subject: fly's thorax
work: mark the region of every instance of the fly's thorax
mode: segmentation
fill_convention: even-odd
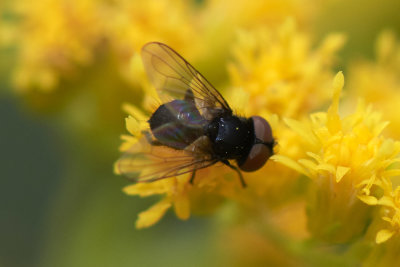
[[[211,142],[214,154],[221,159],[240,159],[247,156],[255,139],[254,134],[254,128],[252,120],[247,119],[231,115],[231,116],[216,117],[208,124],[205,131]]]

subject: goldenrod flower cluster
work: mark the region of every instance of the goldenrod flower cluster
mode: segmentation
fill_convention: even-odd
[[[79,75],[79,69],[96,63],[96,59],[108,51],[112,52],[117,69],[121,76],[129,81],[133,75],[128,73],[132,55],[138,52],[143,44],[154,39],[162,40],[170,43],[178,48],[187,47],[196,39],[196,30],[193,21],[189,21],[190,7],[183,1],[178,0],[170,1],[123,1],[102,1],[86,0],[82,1],[46,0],[35,3],[24,0],[19,0],[11,4],[10,12],[17,18],[18,23],[3,22],[2,25],[12,37],[7,37],[7,44],[15,43],[19,51],[17,65],[14,72],[14,82],[17,89],[22,90],[28,90],[35,88],[44,91],[49,91],[57,88],[62,80],[70,80]],[[173,34],[174,38],[168,38]]]
[[[224,249],[236,264],[260,264],[291,265],[298,263],[319,266],[329,263],[372,266],[393,266],[399,261],[400,233],[400,121],[397,110],[400,99],[400,45],[393,33],[384,31],[377,40],[375,61],[362,60],[342,66],[338,53],[345,44],[347,36],[333,31],[317,42],[309,25],[320,7],[312,0],[289,1],[237,1],[233,4],[225,0],[196,1],[170,0],[131,1],[127,0],[102,1],[86,0],[44,0],[33,4],[26,0],[19,0],[11,5],[11,10],[20,19],[14,24],[3,20],[0,41],[17,45],[18,56],[13,74],[15,89],[28,92],[34,88],[51,94],[71,80],[86,81],[82,70],[96,66],[105,54],[107,59],[104,73],[110,72],[135,92],[133,101],[106,106],[104,113],[121,105],[128,116],[125,121],[128,133],[122,136],[121,155],[145,138],[144,131],[149,130],[148,119],[161,102],[154,88],[145,75],[140,56],[140,48],[149,41],[159,41],[167,44],[187,59],[211,81],[238,115],[248,117],[254,115],[262,116],[270,123],[276,143],[274,154],[261,170],[243,175],[248,187],[243,188],[235,172],[221,163],[197,171],[195,181],[190,183],[191,173],[147,183],[134,182],[123,188],[124,193],[141,197],[156,196],[154,204],[139,214],[136,223],[138,229],[150,227],[159,222],[170,209],[183,221],[198,215],[214,216],[221,230],[220,240],[230,240]],[[105,102],[113,88],[103,88],[108,76],[94,75],[98,87],[91,93]],[[113,172],[121,175],[117,161]]]
[[[287,16],[294,16],[305,25],[309,21],[315,7],[305,10],[302,6],[308,4],[308,0],[295,2],[286,0],[273,4],[240,1],[232,5],[225,1],[210,1],[199,5],[181,0],[165,0],[135,1],[118,0],[114,1],[76,0],[46,0],[35,3],[25,0],[17,0],[8,5],[7,12],[17,19],[10,21],[1,21],[0,43],[15,44],[18,50],[18,58],[13,80],[16,88],[22,92],[36,88],[42,91],[50,91],[59,87],[64,80],[76,79],[81,68],[96,64],[96,60],[105,53],[111,53],[113,60],[107,64],[114,64],[117,71],[125,81],[136,83],[135,75],[132,75],[131,60],[144,44],[150,41],[162,41],[191,57],[212,58],[215,52],[221,49],[220,56],[227,55],[225,47],[232,39],[237,27],[246,27],[264,22],[279,23]],[[210,46],[215,47],[213,54],[204,48]],[[218,14],[225,14],[228,16],[224,18]]]

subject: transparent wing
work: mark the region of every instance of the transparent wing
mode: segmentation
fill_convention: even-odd
[[[195,102],[201,114],[207,119],[212,119],[216,114],[220,114],[225,112],[232,113],[232,111],[228,104],[219,92],[190,64],[181,56],[171,48],[163,43],[152,42],[145,45],[142,49],[142,57],[145,68],[150,80],[156,88],[162,100],[168,99],[188,99],[192,98]]]
[[[120,173],[137,182],[148,182],[192,172],[197,169],[208,167],[218,162],[211,157],[209,139],[205,136],[201,137],[183,150],[178,150],[155,143],[157,142],[151,134],[147,132],[147,135],[142,138],[136,143],[117,161],[116,166]],[[156,131],[162,131],[162,129],[156,129]]]

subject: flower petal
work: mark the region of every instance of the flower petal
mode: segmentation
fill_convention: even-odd
[[[394,231],[390,231],[386,229],[383,229],[378,232],[376,236],[376,242],[377,244],[381,244],[381,243],[385,242],[393,236],[395,232]]]
[[[142,197],[144,197],[156,194],[161,194],[165,193],[169,191],[169,187],[165,185],[164,181],[160,180],[161,181],[157,181],[150,183],[138,183],[127,186],[123,188],[124,193],[128,194],[129,195],[138,195]]]
[[[144,212],[139,213],[138,218],[136,222],[136,228],[139,229],[146,228],[151,226],[158,222],[163,216],[167,210],[171,207],[171,202],[167,199],[163,199]]]
[[[376,197],[365,195],[358,195],[357,197],[362,201],[367,204],[373,206],[373,205],[377,205],[378,203],[378,201]]]
[[[342,72],[338,72],[334,79],[333,87],[333,91],[334,90],[332,103],[328,110],[327,125],[328,128],[331,133],[335,133],[339,131],[342,127],[341,125],[341,121],[340,117],[338,113],[339,103],[341,93],[344,83],[344,77]]]
[[[174,197],[174,209],[176,216],[182,220],[187,220],[190,216],[190,202],[188,196],[185,194],[179,194]]]
[[[290,168],[299,172],[300,173],[304,174],[305,176],[309,176],[309,173],[298,163],[292,159],[288,157],[281,155],[275,155],[270,158],[275,161],[285,165]]]
[[[349,167],[339,166],[338,165],[336,172],[336,182],[339,183],[345,174],[347,174],[350,170],[350,168]]]

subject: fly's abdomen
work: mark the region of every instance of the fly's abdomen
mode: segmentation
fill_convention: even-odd
[[[204,118],[202,117],[194,104],[188,101],[182,100],[175,100],[168,103],[161,105],[153,114],[149,120],[151,130],[158,141],[164,145],[177,149],[183,149],[192,143],[198,138],[203,135],[203,125],[205,122]]]

